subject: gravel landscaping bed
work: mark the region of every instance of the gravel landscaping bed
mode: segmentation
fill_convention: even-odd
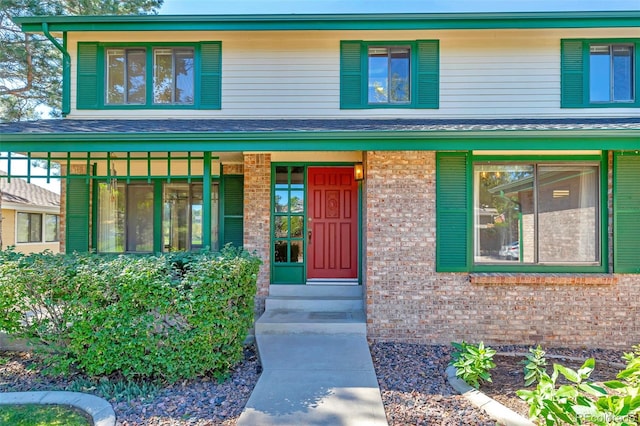
[[[388,420],[391,426],[410,425],[495,425],[494,421],[455,392],[449,385],[444,373],[450,359],[451,346],[382,342],[372,342],[370,348]],[[234,425],[259,377],[261,368],[254,349],[247,346],[244,360],[236,367],[227,381],[218,383],[210,377],[176,383],[158,390],[149,398],[111,400],[120,426],[146,425],[163,426],[175,426]],[[23,353],[0,352],[0,392],[38,390],[68,390],[79,377],[53,378],[40,375],[30,354]],[[495,382],[480,389],[513,409],[526,415],[527,408],[514,393],[523,386],[521,358],[496,357],[498,367],[491,372]],[[552,349],[546,353],[584,358],[593,356],[600,361],[620,362],[622,353],[617,351]],[[491,346],[501,352],[528,352],[528,346]],[[605,380],[612,371],[597,363],[593,378]],[[558,362],[568,366],[578,367],[575,363],[548,359],[549,363]],[[99,395],[96,389],[81,389]],[[602,372],[603,376],[597,376],[596,372]]]

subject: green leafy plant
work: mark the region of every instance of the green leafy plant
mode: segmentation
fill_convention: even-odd
[[[143,379],[159,379],[171,382],[201,375],[211,375],[219,379],[227,376],[229,371],[242,357],[243,342],[253,322],[254,300],[260,260],[244,251],[226,246],[220,253],[175,253],[159,256],[101,256],[94,254],[65,255],[48,253],[28,255],[0,251],[0,328],[16,337],[29,339],[42,354],[51,372],[62,373],[77,369],[93,377],[107,376],[132,381]]]
[[[546,353],[539,344],[536,348],[530,348],[529,350],[530,354],[527,354],[524,362],[524,374],[525,386],[529,386],[540,381],[543,374],[546,373],[547,362],[545,357]]]
[[[551,377],[544,371],[535,390],[520,390],[515,393],[530,405],[529,415],[532,420],[539,420],[549,426],[560,424],[581,425],[587,422],[599,426],[637,426],[640,421],[640,387],[637,380],[640,375],[640,351],[638,346],[634,346],[634,353],[625,354],[626,368],[617,375],[618,380],[604,382],[602,386],[587,381],[595,366],[595,360],[591,357],[576,371],[556,363]],[[556,387],[556,381],[560,374],[571,384]]]
[[[489,370],[495,367],[493,360],[496,351],[484,345],[482,341],[477,345],[470,344],[462,341],[460,343],[452,342],[455,351],[452,353],[450,365],[454,366],[456,370],[456,377],[460,377],[468,384],[478,389],[481,381],[492,382]]]

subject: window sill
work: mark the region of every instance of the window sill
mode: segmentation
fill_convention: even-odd
[[[619,279],[613,274],[606,274],[564,273],[560,274],[548,273],[533,273],[529,274],[519,273],[473,273],[469,275],[471,284],[484,285],[595,285],[599,286],[606,285],[616,285]]]

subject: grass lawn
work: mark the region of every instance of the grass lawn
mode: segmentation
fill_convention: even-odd
[[[84,414],[73,408],[59,405],[48,405],[27,404],[23,405],[0,405],[0,425],[25,426],[90,426],[91,423]]]

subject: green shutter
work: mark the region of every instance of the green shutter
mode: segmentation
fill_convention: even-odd
[[[568,108],[584,107],[587,101],[585,98],[585,68],[583,46],[584,44],[582,40],[561,40],[561,107]]]
[[[619,273],[640,273],[640,252],[637,245],[640,240],[640,228],[638,224],[640,217],[640,155],[634,153],[625,152],[616,154],[614,160],[614,174],[613,178],[614,192],[613,218],[614,272]]]
[[[66,194],[67,198],[66,205],[66,252],[71,253],[75,251],[80,252],[85,252],[89,251],[89,198],[90,193],[89,189],[89,185],[84,178],[69,178],[67,181],[67,189]]]
[[[97,109],[99,106],[98,81],[98,43],[78,43],[78,48],[77,105],[77,109]]]
[[[224,194],[223,195],[223,245],[230,243],[239,247],[243,246],[243,220],[244,198],[244,177],[241,175],[223,175],[222,180]]]
[[[418,40],[416,44],[417,53],[416,57],[415,96],[415,104],[416,108],[439,108],[439,42],[436,40]]]
[[[468,181],[468,153],[437,153],[436,190],[436,271],[441,272],[461,272],[469,270],[468,259],[469,224]]]
[[[343,109],[354,109],[363,108],[363,89],[364,85],[363,81],[362,50],[362,42],[358,41],[342,41],[340,53],[340,107]]]
[[[208,42],[200,44],[200,92],[200,102],[199,107],[203,109],[221,109],[221,42]]]

